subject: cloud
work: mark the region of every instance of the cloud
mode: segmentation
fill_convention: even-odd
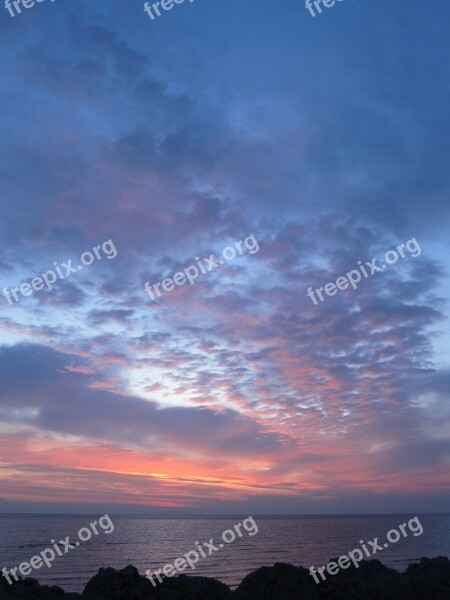
[[[375,5],[348,11],[336,29],[331,20],[319,30],[298,19],[298,4],[266,14],[253,0],[231,10],[226,3],[197,7],[189,20],[173,18],[150,34],[146,15],[113,2],[78,0],[74,5],[43,4],[9,24],[1,23],[4,58],[0,69],[7,91],[0,100],[2,130],[1,169],[0,269],[3,285],[13,287],[111,238],[119,251],[115,261],[102,260],[48,293],[36,294],[11,307],[3,300],[0,403],[5,437],[15,450],[27,444],[21,461],[8,454],[8,497],[25,498],[26,477],[33,472],[30,494],[45,486],[55,492],[59,476],[64,478],[64,499],[81,479],[83,492],[95,487],[95,478],[103,472],[96,501],[103,500],[113,484],[117,502],[143,501],[151,491],[166,506],[177,493],[186,506],[198,506],[200,491],[208,487],[226,506],[245,501],[261,488],[261,506],[296,507],[293,497],[329,499],[354,507],[382,492],[398,503],[397,493],[422,495],[419,483],[427,487],[430,505],[446,483],[448,376],[445,353],[446,310],[449,103],[444,74],[447,36],[436,16],[409,8],[410,28],[405,28],[403,7],[390,6],[390,27],[385,29],[386,9]],[[252,233],[257,237],[261,250],[255,256],[246,255],[152,303],[142,288]],[[421,243],[422,256],[405,260],[314,307],[306,288],[321,286],[413,236]],[[64,449],[70,468],[54,461],[53,435]],[[41,501],[51,496],[44,488]]]
[[[4,347],[0,348],[0,372],[4,383],[0,395],[4,419],[32,424],[45,429],[98,439],[128,443],[143,447],[168,447],[173,444],[180,444],[197,451],[211,447],[234,454],[244,451],[250,455],[276,448],[276,436],[265,434],[248,419],[229,410],[215,411],[203,408],[174,408],[158,409],[155,403],[94,388],[92,383],[93,377],[82,372],[82,367],[65,369],[68,359],[75,363],[76,357],[70,357],[43,347],[23,345],[10,348]],[[121,429],[117,432],[117,423],[121,423]]]

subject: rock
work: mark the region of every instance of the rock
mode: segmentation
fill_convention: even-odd
[[[82,600],[232,600],[231,592],[225,584],[210,578],[181,575],[177,577],[165,579],[154,587],[148,578],[140,575],[136,568],[131,565],[118,572],[114,569],[100,569],[97,575],[89,581],[82,595]]]
[[[276,563],[273,567],[261,567],[256,571],[246,576],[234,593],[235,600],[319,600],[317,586],[313,581],[308,570],[301,567],[295,567],[289,564]]]
[[[234,596],[228,586],[214,579],[205,577],[181,575],[180,576],[164,580],[162,584],[158,585],[156,588],[155,600],[233,600]]]
[[[450,600],[450,561],[445,557],[438,557],[433,559],[422,558],[418,564],[410,565],[406,571],[402,576],[398,596],[399,600]]]
[[[33,578],[20,579],[11,586],[6,581],[0,578],[0,600],[81,600],[80,594],[65,594],[64,590],[57,586],[43,586],[39,585],[38,581]]]
[[[135,567],[130,565],[120,571],[110,568],[100,569],[97,575],[92,578],[87,584],[82,595],[82,600],[142,600],[150,598],[154,598],[154,588],[148,579],[139,575],[139,573]]]
[[[325,570],[326,580],[316,585],[319,590],[319,597],[329,600],[399,600],[397,593],[401,578],[400,573],[384,565],[379,561],[374,559],[369,561],[362,561],[357,569],[352,565],[346,569],[342,569],[335,575],[329,575]],[[333,562],[337,562],[336,558]]]

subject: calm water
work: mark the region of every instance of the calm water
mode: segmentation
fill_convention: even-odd
[[[254,517],[260,531],[252,538],[243,530],[244,536],[197,563],[196,574],[214,577],[234,587],[250,572],[263,565],[271,565],[275,562],[286,562],[307,567],[323,565],[331,559],[359,547],[359,540],[369,541],[377,537],[384,542],[387,532],[416,515],[392,515],[388,516]],[[205,542],[213,537],[218,545],[223,531],[243,520],[245,517],[168,518],[111,516],[115,529],[109,536],[100,530],[98,535],[54,561],[51,570],[44,567],[30,574],[42,583],[57,584],[69,591],[80,591],[101,566],[120,568],[133,563],[143,575],[146,569],[156,570],[195,548],[195,541]],[[77,531],[102,515],[82,516],[36,516],[0,515],[0,568],[17,566],[50,546],[50,539],[60,540],[69,535],[73,543],[77,538]],[[375,555],[382,562],[399,570],[405,569],[408,563],[419,560],[423,556],[450,555],[450,515],[418,515],[423,528],[423,534],[415,538],[407,528],[408,536]]]

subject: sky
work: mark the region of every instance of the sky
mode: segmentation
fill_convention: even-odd
[[[0,512],[94,512],[98,510],[139,514],[316,514],[320,513],[441,512],[449,509],[450,423],[449,299],[450,84],[448,76],[448,1],[344,0],[312,18],[302,0],[197,0],[181,4],[151,21],[140,0],[45,0],[13,17],[0,5],[0,123]],[[153,300],[144,289],[245,239],[242,254]],[[347,288],[314,300],[306,294],[377,258],[379,266],[386,252],[403,244],[404,257]],[[10,291],[57,267],[63,272],[72,263],[74,270],[48,288],[12,296]],[[91,251],[94,262],[79,269],[81,254]]]

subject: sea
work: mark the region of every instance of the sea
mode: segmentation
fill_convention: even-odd
[[[0,515],[0,570],[5,566],[8,570],[25,562],[67,536],[74,547],[64,551],[64,545],[60,545],[62,556],[57,556],[49,568],[45,565],[29,574],[44,584],[57,585],[68,591],[80,592],[100,567],[113,567],[119,570],[130,564],[134,565],[143,576],[148,568],[153,572],[194,550],[200,556],[194,570],[188,569],[184,573],[213,577],[227,584],[234,589],[246,575],[264,565],[270,566],[277,562],[284,562],[308,568],[312,566],[317,568],[354,549],[362,549],[362,542],[371,553],[374,546],[367,543],[378,538],[377,543],[380,548],[372,557],[401,572],[422,557],[450,556],[450,518],[450,514],[415,514],[332,516],[267,516],[245,515],[238,516],[172,517],[109,515],[114,528],[107,526],[107,519],[103,519],[104,530],[97,525],[98,535],[91,532],[91,539],[74,546],[79,537],[87,539],[91,523],[103,515]],[[407,537],[401,534],[399,526],[404,523]],[[242,537],[238,535],[235,528],[240,522]],[[203,548],[204,558],[198,551],[197,542]],[[204,543],[212,544],[216,550]]]

